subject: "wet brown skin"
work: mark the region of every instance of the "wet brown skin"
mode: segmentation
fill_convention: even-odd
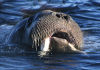
[[[36,23],[33,29],[32,30],[31,37],[32,35],[33,47],[34,47],[38,50],[41,50],[39,49],[40,47],[40,46],[47,37],[50,37],[51,41],[50,42],[51,46],[49,47],[53,49],[53,53],[54,51],[59,52],[67,52],[69,53],[70,51],[73,52],[73,50],[69,49],[71,47],[67,44],[69,43],[73,45],[75,49],[80,50],[81,50],[83,42],[83,38],[82,33],[79,26],[78,25],[71,17],[71,16],[68,15],[63,13],[55,12],[50,10],[47,10],[43,11],[39,13],[38,14],[35,18],[35,23]],[[67,40],[66,41],[66,42],[63,41]],[[56,40],[59,39],[58,41]],[[70,47],[67,47],[68,46]]]
[[[22,22],[18,23],[12,31],[9,38],[9,42],[16,43],[24,45],[25,46],[21,48],[25,48],[26,50],[30,50],[41,51],[41,44],[43,44],[45,42],[46,38],[50,38],[50,44],[49,46],[50,52],[65,52],[63,53],[67,52],[70,53],[68,52],[72,52],[76,51],[71,48],[74,47],[74,49],[81,50],[83,43],[83,36],[79,26],[78,25],[68,14],[65,14],[60,12],[56,12],[49,10],[44,10],[40,12],[39,12],[32,16],[23,20]]]

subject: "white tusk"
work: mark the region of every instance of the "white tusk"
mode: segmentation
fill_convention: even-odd
[[[47,37],[41,45],[41,51],[49,51],[50,40],[49,36],[48,39]]]

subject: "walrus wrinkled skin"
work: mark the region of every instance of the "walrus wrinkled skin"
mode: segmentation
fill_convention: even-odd
[[[38,13],[37,14],[30,17],[21,22],[22,23],[17,24],[15,28],[12,33],[13,33],[12,36],[14,36],[15,36],[17,32],[18,37],[19,35],[19,40],[17,40],[17,42],[31,45],[33,49],[35,49],[37,51],[41,51],[58,52],[64,52],[64,53],[66,52],[71,53],[69,52],[81,51],[82,46],[83,42],[83,38],[82,33],[79,26],[78,25],[71,17],[71,16],[68,15],[63,13],[51,11],[52,10],[45,10],[43,11],[42,11]],[[47,40],[48,42],[48,48],[47,50],[43,50],[44,46],[44,44],[46,48],[45,42],[46,43]],[[16,40],[15,37],[12,38],[13,41]],[[14,30],[16,31],[15,33]]]

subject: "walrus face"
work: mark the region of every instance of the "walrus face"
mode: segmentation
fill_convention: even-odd
[[[32,45],[34,49],[35,47],[36,51],[39,51],[39,55],[45,55],[48,53],[46,52],[57,53],[65,53],[69,52],[67,53],[76,52],[81,52],[78,50],[80,50],[82,46],[83,41],[82,37],[83,39],[82,33],[79,26],[78,25],[71,17],[72,16],[70,16],[66,14],[52,11],[43,11],[37,14],[36,15],[36,16],[33,23],[31,25],[33,24],[35,26],[33,27],[32,28],[31,35],[33,43]]]

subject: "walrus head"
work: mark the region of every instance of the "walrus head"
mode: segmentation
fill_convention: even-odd
[[[81,50],[83,42],[83,38],[82,33],[79,26],[78,25],[71,17],[71,16],[68,15],[63,13],[51,11],[52,10],[45,10],[43,11],[42,11],[28,18],[27,18],[16,25],[9,36],[8,37],[7,42],[8,44],[12,43],[24,45],[24,47],[22,46],[21,48],[25,48],[25,50],[33,50],[37,52],[38,50],[39,55],[45,55],[48,53],[46,52],[53,53],[81,53]],[[32,46],[33,47],[28,47],[28,46]]]
[[[31,35],[33,43],[33,48],[37,49],[36,50],[36,51],[40,51],[39,54],[41,55],[45,55],[48,53],[46,52],[56,53],[54,52],[59,53],[67,53],[82,52],[79,50],[81,50],[83,42],[83,38],[82,33],[79,26],[78,25],[69,15],[63,13],[55,12],[50,10],[46,10],[41,12],[40,12],[35,15],[34,20],[32,23],[32,26],[34,22],[34,25],[34,27],[32,27]]]

